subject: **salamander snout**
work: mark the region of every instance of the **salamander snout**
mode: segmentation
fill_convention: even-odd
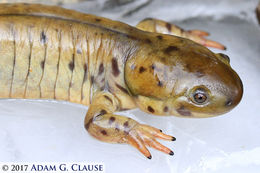
[[[219,91],[226,96],[226,100],[224,103],[224,107],[228,108],[226,109],[231,109],[235,107],[240,101],[242,99],[243,91],[243,85],[241,80],[237,73],[230,67],[230,60],[228,56],[222,53],[217,53],[219,54],[215,54],[218,59],[222,61],[226,65],[219,65],[219,68],[216,68],[217,75],[221,76],[221,79],[216,79],[216,81],[221,88],[218,88]]]
[[[233,108],[241,101],[243,93],[243,85],[241,80],[237,74],[236,74],[233,79],[234,79],[234,80],[233,84],[228,86],[229,90],[230,90],[226,96],[226,100],[224,104],[225,107],[227,107],[227,109],[231,109]]]
[[[208,68],[204,68],[205,75],[197,77],[196,78],[194,74],[194,79],[192,82],[186,81],[186,85],[188,88],[185,95],[186,97],[186,101],[182,102],[182,107],[184,107],[191,112],[192,117],[206,117],[220,115],[230,111],[241,101],[243,93],[243,85],[241,80],[237,73],[231,68],[229,64],[216,60],[217,61],[208,62]]]

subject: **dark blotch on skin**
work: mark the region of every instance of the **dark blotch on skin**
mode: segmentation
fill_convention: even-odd
[[[153,42],[149,39],[145,39],[145,41],[147,44],[151,44]]]
[[[74,69],[74,58],[69,64],[69,68],[72,72]]]
[[[121,108],[120,111],[126,111],[130,109],[127,108]]]
[[[182,115],[185,116],[191,116],[191,112],[182,105],[181,104],[180,108],[177,109],[177,112]]]
[[[172,52],[174,51],[178,51],[180,49],[178,47],[174,46],[170,46],[168,47],[164,50],[165,54],[169,54],[168,55]]]
[[[41,63],[41,68],[44,69],[45,63],[44,59]]]
[[[91,84],[95,83],[94,82],[94,76],[91,76]]]
[[[147,107],[147,108],[149,112],[154,113],[155,112],[153,108],[150,106]]]
[[[165,106],[163,110],[164,112],[168,112],[168,110],[169,110],[167,106]]]
[[[83,81],[84,83],[87,79],[87,64],[84,64],[84,76]]]
[[[111,118],[110,116],[109,123],[110,124],[112,124],[115,120],[116,118],[112,116]]]
[[[112,72],[115,77],[117,77],[119,74],[120,73],[117,60],[118,59],[114,58],[112,60]]]
[[[124,130],[124,133],[125,135],[129,135],[129,130],[127,129],[128,130]]]
[[[103,109],[100,111],[100,114],[98,116],[102,115],[107,114],[107,111]]]
[[[146,67],[145,69],[142,65],[139,69],[139,73],[144,73],[142,72],[146,71]]]
[[[123,124],[124,128],[127,128],[129,125],[128,121],[127,121]]]
[[[99,67],[99,70],[98,75],[102,74],[104,71],[104,66],[102,62]]]
[[[225,106],[231,106],[232,104],[232,99],[228,99],[225,104]]]
[[[74,66],[75,66],[74,62],[75,56],[76,55],[72,54],[72,60],[69,64],[69,68],[72,72],[74,70]]]
[[[156,37],[160,40],[164,39],[163,38],[163,36],[159,35],[157,36]]]
[[[47,41],[46,35],[45,35],[44,31],[42,31],[40,37],[40,42],[43,44],[45,44]]]
[[[87,64],[84,64],[84,70],[86,73],[87,69]]]
[[[127,89],[126,89],[120,85],[118,84],[116,84],[117,89],[118,88],[125,93],[128,94],[128,93]]]
[[[158,81],[157,85],[160,87],[164,86],[162,85],[164,84],[160,81]]]
[[[152,63],[151,67],[153,70],[157,67],[153,64]]]
[[[193,71],[194,67],[192,66],[188,63],[187,65],[186,63],[186,68],[189,72]],[[196,68],[195,67],[195,69],[196,69]]]
[[[109,101],[112,103],[113,103],[112,99],[105,95],[104,97]]]
[[[90,125],[93,121],[93,118],[92,118],[87,122],[89,123],[85,124],[85,129],[88,130]]]
[[[104,135],[107,135],[107,132],[104,130],[99,131]]]
[[[166,27],[169,33],[170,32],[171,32],[172,27],[170,23],[166,23]]]
[[[100,89],[102,92],[105,88],[104,84],[101,88],[100,86]]]
[[[137,38],[135,36],[131,35],[126,35],[126,37],[133,40],[137,40]]]

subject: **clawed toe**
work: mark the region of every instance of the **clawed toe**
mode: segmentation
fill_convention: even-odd
[[[161,144],[157,141],[155,140],[151,140],[149,141],[144,142],[148,145],[148,146],[160,151],[170,155],[173,155],[173,151]]]
[[[209,33],[204,31],[198,30],[188,30],[190,31],[186,31],[187,38],[189,38],[194,41],[195,41],[200,44],[208,47],[211,47],[223,50],[226,50],[226,47],[220,43],[218,43],[218,42],[207,39],[205,37],[209,36]]]
[[[149,151],[146,147],[144,141],[138,136],[131,135],[126,139],[128,140],[128,144],[129,144],[138,149],[143,155],[149,159],[153,158],[152,157]]]
[[[209,36],[210,34],[208,32],[200,30],[189,30],[188,32],[195,35],[202,36]]]
[[[155,149],[170,155],[174,155],[173,151],[170,149],[166,147],[157,141],[156,142],[156,138],[157,138],[170,141],[175,141],[176,139],[175,137],[168,135],[164,134],[161,130],[147,125],[140,125],[140,124],[133,129],[132,129],[128,135],[127,140],[128,144],[129,144],[136,148],[145,156],[149,159],[153,158],[152,157],[149,151],[146,146],[151,147]]]

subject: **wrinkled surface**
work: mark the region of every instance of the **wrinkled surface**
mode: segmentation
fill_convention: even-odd
[[[238,73],[244,83],[244,95],[240,104],[231,112],[219,117],[204,119],[188,119],[173,117],[162,117],[152,116],[137,110],[130,111],[123,114],[139,121],[162,129],[169,134],[176,136],[177,141],[173,143],[162,142],[174,150],[176,154],[172,157],[151,149],[153,160],[148,160],[130,146],[110,144],[99,142],[88,135],[83,126],[83,122],[87,107],[63,102],[20,100],[0,100],[0,161],[89,161],[104,162],[107,172],[122,172],[123,167],[125,172],[132,172],[133,168],[138,172],[188,172],[257,172],[260,168],[260,142],[259,137],[260,127],[259,108],[260,84],[259,79],[260,69],[259,49],[260,29],[256,22],[254,10],[258,1],[236,1],[235,7],[231,8],[232,0],[214,2],[207,0],[202,0],[196,4],[186,0],[184,5],[179,2],[166,1],[159,6],[159,1],[153,1],[146,6],[126,17],[122,17],[123,11],[139,5],[135,2],[116,8],[95,12],[97,14],[135,24],[144,17],[156,17],[173,22],[178,19],[177,24],[187,29],[202,29],[208,31],[212,34],[211,38],[220,42],[227,46],[228,50],[222,52],[230,56],[231,65]],[[169,12],[170,6],[176,15],[168,15],[165,11]],[[96,1],[96,7],[102,6],[100,1]],[[184,13],[193,8],[197,8],[191,13]],[[81,4],[81,12],[86,10]],[[155,11],[148,10],[156,7]],[[104,8],[96,8],[97,11]],[[88,2],[82,3],[87,6]],[[221,51],[212,50],[216,53]]]

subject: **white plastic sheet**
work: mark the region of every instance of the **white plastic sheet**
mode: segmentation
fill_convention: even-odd
[[[80,5],[70,6],[70,8],[78,8],[82,11],[94,13],[133,24],[145,17],[155,17],[177,23],[188,29],[202,29],[208,31],[212,34],[210,38],[220,42],[227,46],[227,51],[212,50],[216,52],[222,52],[230,56],[232,66],[240,76],[244,85],[244,95],[240,104],[232,111],[222,116],[204,119],[188,119],[173,117],[162,117],[152,116],[137,110],[121,113],[139,121],[159,128],[178,139],[174,142],[161,142],[175,151],[175,156],[170,156],[151,149],[153,160],[148,160],[132,147],[125,145],[103,143],[92,138],[84,129],[83,122],[87,107],[64,102],[27,100],[0,100],[0,161],[27,161],[31,162],[42,161],[52,161],[75,162],[79,161],[90,162],[103,162],[108,173],[122,172],[126,173],[139,172],[155,173],[160,172],[169,173],[228,173],[233,172],[240,173],[245,172],[256,173],[260,172],[260,115],[259,111],[260,103],[260,28],[256,23],[253,9],[258,5],[256,0],[246,1],[239,0],[213,1],[207,0],[193,1],[189,0],[181,1],[174,0],[154,1],[130,15],[123,16],[127,13],[127,9],[134,9],[135,4],[129,4],[104,10],[104,3],[100,1],[85,2]]]

